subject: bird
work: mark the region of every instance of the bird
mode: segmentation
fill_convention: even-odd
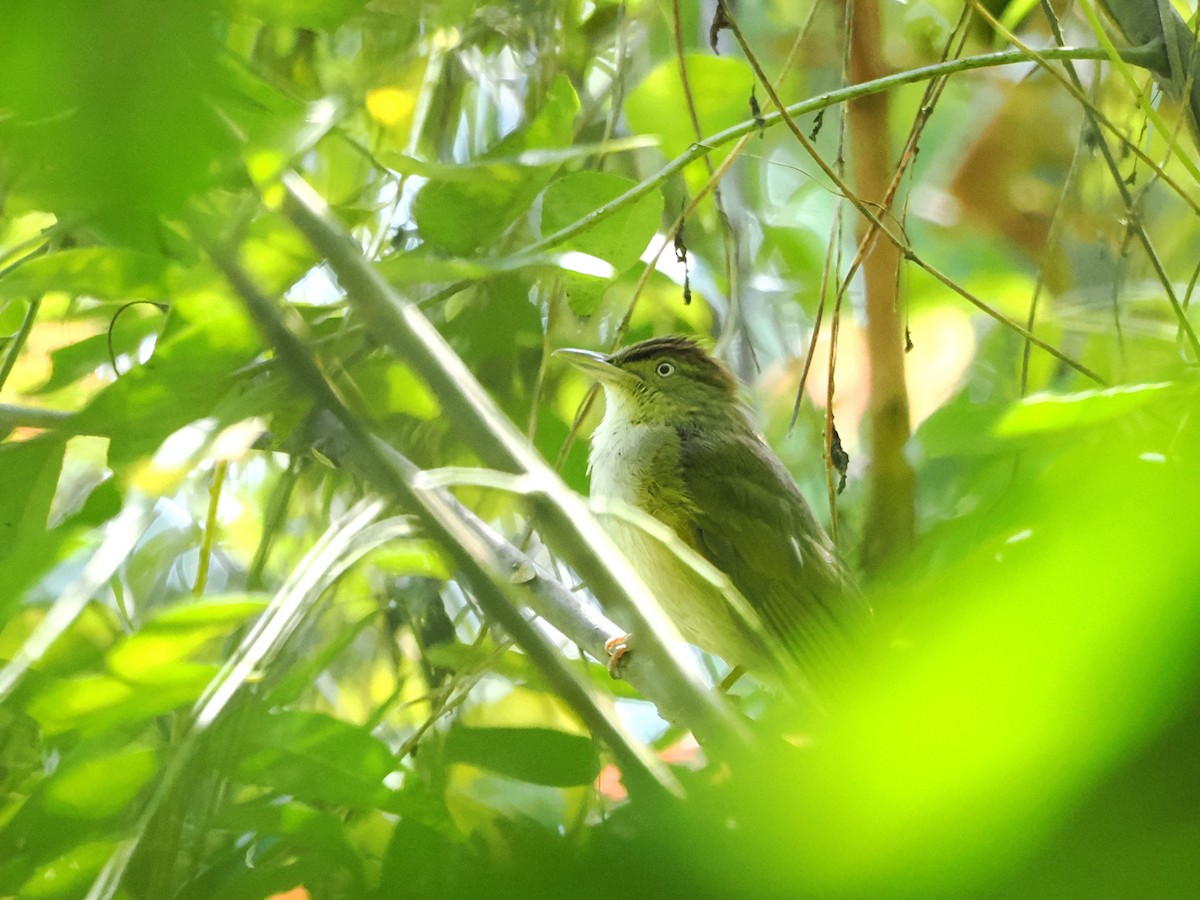
[[[755,427],[732,372],[689,337],[668,335],[638,342],[611,354],[567,347],[555,352],[599,383],[605,392],[605,415],[592,433],[589,455],[590,494],[615,506],[628,505],[667,526],[677,539],[724,574],[759,620],[759,626],[738,613],[737,605],[669,548],[669,544],[624,516],[604,516],[605,527],[687,641],[767,680],[778,679],[794,661],[814,684],[818,672],[836,670],[869,611],[842,556],[813,513],[785,467]]]

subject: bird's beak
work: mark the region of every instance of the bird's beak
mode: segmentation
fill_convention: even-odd
[[[619,385],[639,381],[637,376],[613,364],[607,355],[592,351],[572,348],[553,350],[553,356],[562,358],[602,384]]]

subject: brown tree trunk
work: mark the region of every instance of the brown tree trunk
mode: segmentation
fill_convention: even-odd
[[[905,342],[897,292],[900,251],[888,238],[877,233],[862,266],[866,292],[867,338],[870,362],[870,463],[868,473],[868,507],[863,542],[863,562],[868,571],[876,571],[911,548],[914,537],[915,476],[903,453],[910,431],[904,364]],[[849,108],[849,127],[853,182],[860,197],[879,211],[880,218],[887,222],[891,213],[874,205],[883,203],[894,169],[890,154],[887,93],[877,93],[852,102]],[[856,84],[884,75],[878,0],[854,0],[851,29],[850,78]],[[869,223],[860,219],[859,236],[865,234]]]

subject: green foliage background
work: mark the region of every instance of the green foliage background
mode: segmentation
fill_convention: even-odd
[[[1033,62],[959,72],[927,111],[923,75],[891,90],[889,144],[898,158],[913,122],[930,112],[891,214],[914,253],[949,275],[959,294],[912,264],[901,269],[919,545],[867,584],[879,625],[844,695],[798,739],[700,749],[635,690],[564,640],[561,654],[649,753],[668,763],[682,795],[624,795],[612,749],[533,652],[490,627],[455,555],[377,482],[344,463],[297,365],[315,362],[360,426],[427,470],[483,466],[485,441],[362,307],[294,217],[296,184],[307,185],[399,300],[414,305],[570,488],[586,493],[585,448],[570,436],[587,385],[549,360],[549,351],[679,332],[709,336],[750,387],[765,431],[826,522],[836,503],[839,540],[853,560],[864,528],[869,422],[861,284],[850,279],[838,316],[837,370],[829,366],[834,291],[856,255],[854,212],[776,118],[758,136],[749,103],[756,74],[726,31],[707,47],[713,4],[371,0],[118,0],[105,4],[14,0],[0,14],[0,897],[168,898],[555,896],[1185,896],[1200,887],[1200,652],[1200,556],[1190,521],[1200,502],[1191,296],[1200,256],[1197,153],[1171,92],[1121,62],[1077,62],[1085,100]],[[828,94],[845,85],[843,6],[743,1],[733,11],[774,86],[787,103]],[[1010,47],[1002,32],[948,0],[882,5],[883,61],[897,72]],[[495,476],[454,490],[492,528],[546,560],[538,505]],[[797,120],[829,163],[854,155],[834,100]],[[847,490],[834,498],[823,462],[826,386],[851,463]],[[303,346],[302,360],[264,332],[248,298],[256,289]],[[1023,46],[1052,44],[1044,11],[1006,10]],[[1100,45],[1090,2],[1061,20],[1069,44]],[[1020,322],[1102,383],[1027,343],[995,314]],[[771,722],[770,696],[742,685],[738,714]],[[695,200],[683,229],[690,303],[670,224]],[[1112,146],[1129,203],[1104,165],[1098,142]],[[749,141],[698,142],[745,123]],[[803,389],[800,373],[818,321],[815,362]]]

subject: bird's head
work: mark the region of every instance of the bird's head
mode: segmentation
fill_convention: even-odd
[[[738,407],[736,382],[728,370],[690,338],[675,336],[645,340],[610,355],[579,349],[562,349],[554,352],[599,382],[605,389],[610,415],[616,413],[632,422],[653,424],[674,423],[711,415],[721,416]]]

